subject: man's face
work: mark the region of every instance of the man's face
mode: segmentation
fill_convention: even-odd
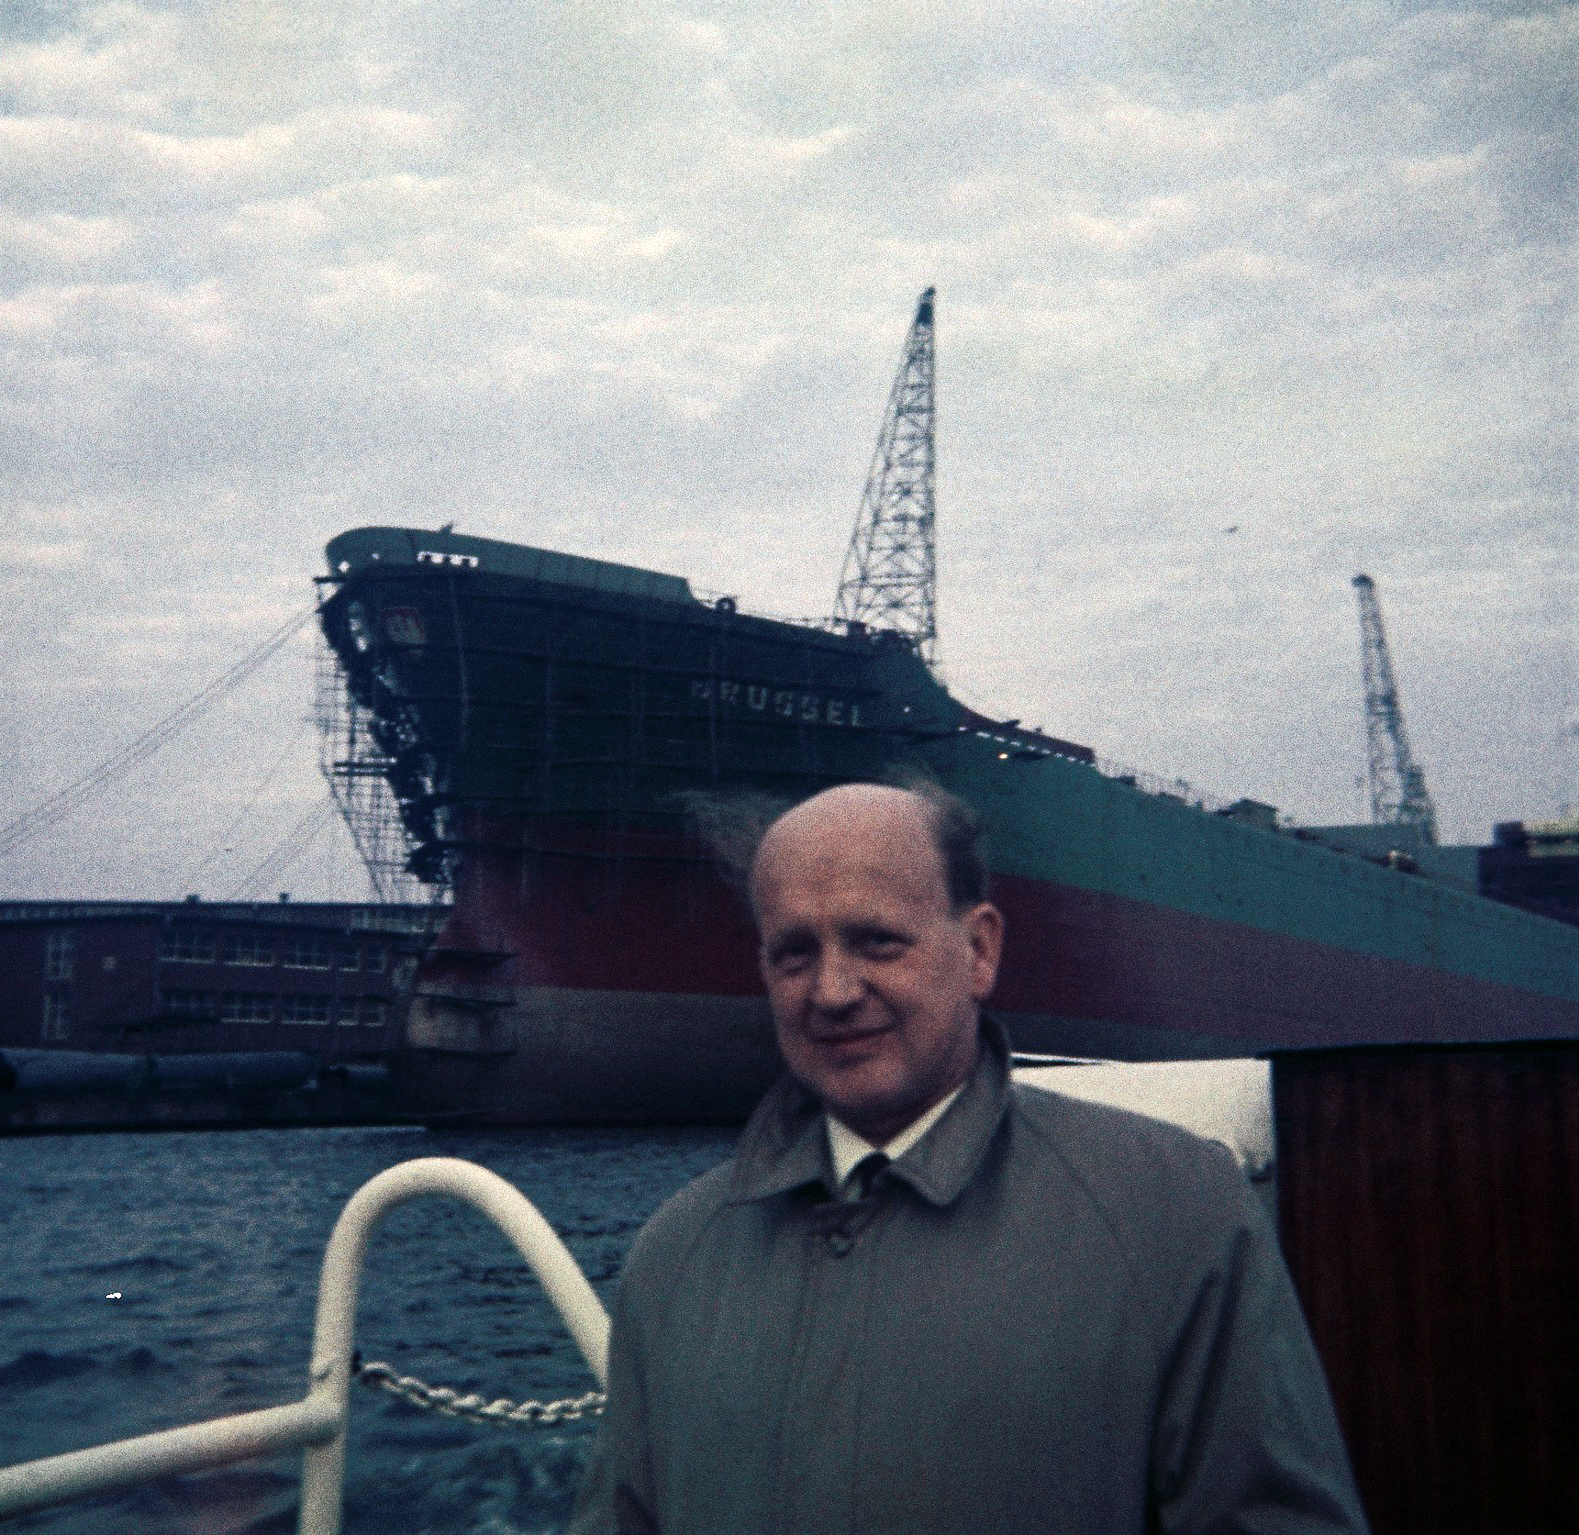
[[[752,892],[761,938],[761,964],[781,1050],[789,1070],[840,1119],[878,1146],[888,1141],[964,1080],[977,1058],[977,1007],[993,987],[1001,944],[1002,918],[987,904],[952,912],[924,801],[903,791],[866,785],[827,791],[783,816],[765,838],[753,872]]]

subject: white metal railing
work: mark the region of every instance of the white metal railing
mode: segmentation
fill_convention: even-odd
[[[205,1469],[291,1448],[304,1447],[299,1535],[338,1535],[341,1521],[344,1460],[356,1301],[370,1231],[390,1208],[414,1197],[439,1194],[467,1201],[492,1219],[512,1241],[544,1288],[599,1383],[606,1383],[609,1321],[599,1299],[563,1243],[530,1201],[502,1177],[473,1163],[453,1158],[420,1158],[390,1168],[365,1183],[347,1203],[330,1236],[322,1264],[307,1396],[287,1405],[224,1417],[0,1469],[0,1518],[169,1475]]]

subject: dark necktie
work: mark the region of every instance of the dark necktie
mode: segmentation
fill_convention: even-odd
[[[862,1158],[851,1171],[845,1187],[850,1193],[846,1196],[864,1200],[871,1197],[876,1181],[890,1163],[890,1158],[883,1152],[872,1152]]]

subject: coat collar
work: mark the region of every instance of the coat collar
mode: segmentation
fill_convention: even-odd
[[[891,1175],[909,1184],[928,1203],[941,1207],[952,1203],[970,1181],[985,1154],[1010,1101],[1009,1044],[1001,1024],[984,1013],[980,1025],[982,1047],[976,1067],[959,1096],[921,1141],[892,1164]],[[833,1180],[820,1101],[787,1074],[779,1078],[748,1121],[735,1155],[729,1202],[742,1203],[771,1197],[814,1184],[832,1198]]]

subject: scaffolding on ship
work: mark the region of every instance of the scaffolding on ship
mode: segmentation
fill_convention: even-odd
[[[319,733],[319,768],[362,860],[376,897],[384,902],[448,904],[451,886],[446,863],[442,877],[426,884],[408,866],[414,843],[402,820],[399,804],[388,782],[392,761],[379,745],[371,729],[372,710],[353,696],[346,673],[320,630],[315,651],[314,721]]]

